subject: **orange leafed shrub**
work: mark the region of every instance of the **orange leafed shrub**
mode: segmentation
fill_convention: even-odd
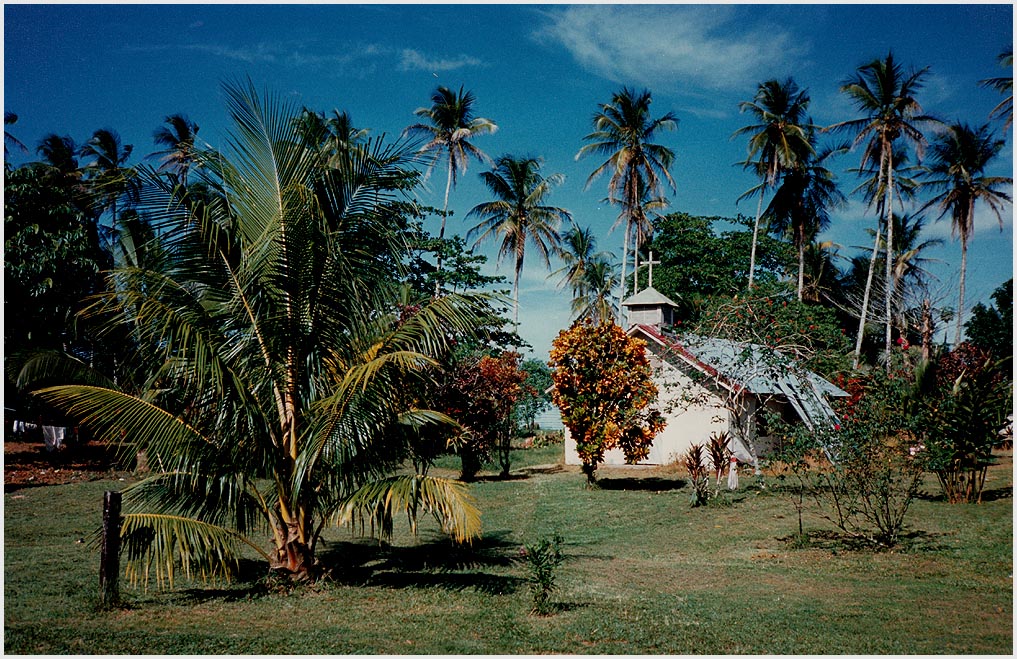
[[[623,450],[627,462],[634,463],[646,458],[654,436],[664,428],[665,422],[660,412],[651,406],[656,400],[658,392],[652,380],[652,371],[641,340],[630,337],[615,323],[592,324],[582,323],[561,332],[552,344],[550,363],[554,383],[553,400],[560,409],[563,421],[576,441],[578,453],[589,481],[594,483],[596,466],[603,461],[604,451],[617,447]]]

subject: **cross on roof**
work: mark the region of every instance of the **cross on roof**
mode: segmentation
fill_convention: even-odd
[[[662,263],[658,260],[654,260],[652,250],[649,253],[649,259],[639,264],[639,267],[647,266],[649,267],[648,280],[648,287],[653,288],[653,265],[659,265]]]

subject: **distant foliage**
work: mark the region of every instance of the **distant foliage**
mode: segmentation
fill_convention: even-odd
[[[509,444],[512,433],[512,410],[523,393],[524,372],[519,368],[520,354],[507,351],[496,357],[482,355],[466,359],[457,364],[448,385],[441,391],[439,404],[443,411],[459,421],[463,430],[453,442],[462,460],[462,479],[468,481],[474,479],[482,464],[496,453],[505,476],[509,470]]]
[[[995,304],[987,307],[981,303],[976,304],[971,310],[969,319],[965,325],[966,335],[969,342],[992,353],[995,358],[999,360],[1013,355],[1013,278],[996,288],[991,297]]]
[[[694,331],[701,335],[753,343],[778,350],[787,356],[795,358],[801,366],[829,378],[847,369],[849,363],[850,341],[839,324],[835,314],[831,309],[798,301],[788,296],[765,292],[760,286],[759,293],[732,298],[714,297],[705,303],[698,323]]]
[[[553,400],[561,411],[563,421],[577,443],[577,450],[589,483],[594,484],[597,465],[603,461],[605,451],[619,446],[623,451],[627,462],[635,463],[647,457],[654,436],[664,428],[665,422],[661,412],[653,407],[658,391],[652,380],[652,372],[641,341],[630,337],[615,323],[592,324],[582,323],[560,333],[553,343],[550,358],[554,386]]]
[[[524,374],[523,391],[514,409],[514,414],[518,431],[523,432],[530,432],[535,430],[536,418],[551,405],[549,389],[553,386],[550,368],[540,359],[527,359],[521,363],[520,367]]]

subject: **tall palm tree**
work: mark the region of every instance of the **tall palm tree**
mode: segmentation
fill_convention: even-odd
[[[1011,76],[992,78],[980,81],[981,86],[995,89],[1006,96],[990,113],[989,118],[1005,118],[1004,132],[1013,124],[1013,95],[1012,91],[1013,85],[1012,69],[1013,65],[1012,48],[998,55],[1000,66],[1011,69]]]
[[[499,237],[501,242],[498,254],[498,263],[506,254],[513,254],[515,261],[513,288],[513,322],[518,327],[519,285],[527,243],[533,244],[546,267],[550,268],[550,255],[560,250],[562,222],[571,222],[571,214],[564,209],[543,204],[554,186],[559,185],[565,180],[562,174],[552,174],[544,178],[540,172],[542,160],[534,158],[518,158],[505,154],[496,160],[494,169],[481,174],[482,180],[496,199],[476,205],[467,215],[483,219],[468,232],[467,239],[476,236],[475,247],[489,238]]]
[[[843,285],[837,262],[842,258],[838,252],[839,245],[831,241],[813,241],[805,248],[804,261],[804,287],[802,300],[817,304],[825,301],[837,304]]]
[[[894,314],[895,326],[902,335],[906,330],[904,318],[906,313],[908,291],[915,289],[925,290],[930,278],[935,278],[926,266],[934,260],[925,255],[929,249],[942,244],[943,240],[937,238],[923,239],[923,233],[926,229],[925,218],[919,215],[908,215],[900,214],[893,216],[894,226],[894,240],[893,251],[895,255],[892,297],[895,305]],[[879,253],[877,257],[877,269],[885,263],[886,248],[885,235],[879,239]],[[887,284],[884,277],[875,283],[878,290],[885,290]],[[876,230],[866,229],[870,236],[875,236]]]
[[[964,320],[964,303],[967,249],[974,230],[975,205],[979,200],[996,214],[1001,231],[1003,227],[1003,208],[1013,200],[1002,188],[1012,186],[1012,178],[985,175],[986,169],[1001,151],[1005,142],[994,135],[986,124],[976,129],[965,123],[953,123],[938,137],[931,147],[931,163],[928,167],[928,173],[932,178],[922,184],[938,192],[923,208],[935,205],[941,210],[939,218],[950,212],[953,234],[959,236],[961,247],[961,260],[956,323],[956,343],[961,342]]]
[[[201,151],[194,172],[215,191],[199,213],[183,202],[163,176],[146,175],[138,208],[157,228],[163,257],[114,271],[117,287],[97,301],[94,311],[132,329],[141,350],[140,389],[131,393],[94,374],[78,384],[47,387],[36,393],[86,423],[100,436],[119,441],[123,432],[160,470],[125,491],[123,532],[129,574],[146,578],[152,566],[160,583],[177,569],[214,577],[236,571],[241,546],[251,546],[276,570],[301,578],[315,576],[315,546],[325,526],[369,517],[373,527],[390,534],[395,513],[433,513],[447,532],[462,541],[479,534],[479,516],[462,484],[419,474],[394,475],[409,453],[406,429],[449,423],[449,417],[415,407],[405,394],[434,376],[429,372],[452,347],[451,336],[472,337],[485,304],[479,296],[451,295],[404,304],[400,267],[410,254],[406,238],[392,229],[392,213],[407,197],[392,181],[409,171],[412,155],[403,148],[372,141],[363,154],[325,172],[292,128],[297,111],[276,97],[259,98],[251,82],[224,87],[234,127],[227,152]]]
[[[617,265],[610,254],[602,252],[595,255],[586,266],[574,292],[571,309],[576,322],[590,321],[597,324],[612,322],[619,315],[619,308],[611,292],[621,283]]]
[[[764,214],[772,230],[790,236],[798,256],[797,299],[802,301],[805,287],[805,255],[807,247],[815,240],[816,236],[829,226],[831,209],[846,202],[843,194],[838,191],[833,173],[822,164],[837,150],[825,149],[818,153],[811,145],[814,139],[814,130],[808,130],[810,148],[794,166],[785,171],[780,184]]]
[[[427,141],[420,148],[420,152],[431,152],[434,156],[428,168],[429,173],[442,157],[447,161],[447,177],[439,240],[444,239],[450,189],[455,185],[460,173],[466,171],[469,159],[473,157],[486,162],[491,162],[490,158],[470,141],[475,137],[496,132],[497,126],[492,120],[474,116],[475,95],[461,86],[458,93],[444,86],[438,86],[432,95],[430,107],[416,109],[414,115],[427,119],[427,123],[414,124],[405,129],[404,134],[424,136]],[[440,251],[437,266],[440,272],[442,264]],[[440,285],[436,280],[436,296]]]
[[[164,148],[151,154],[150,157],[158,158],[160,162],[157,171],[168,171],[176,175],[182,185],[186,187],[188,171],[193,162],[199,126],[185,115],[177,113],[164,118],[164,125],[154,130],[153,139],[156,145]]]
[[[561,240],[556,256],[563,262],[563,266],[548,276],[562,276],[557,288],[570,287],[575,295],[577,293],[587,268],[597,254],[596,247],[596,239],[592,231],[589,227],[574,226],[562,234]]]
[[[654,221],[661,218],[660,211],[668,207],[669,203],[667,198],[653,194],[645,187],[639,196],[640,200],[632,215],[631,227],[632,231],[633,261],[633,294],[638,292],[639,257],[640,251],[646,243],[652,240],[655,225]],[[622,220],[620,216],[615,225]]]
[[[760,185],[745,193],[740,199],[755,194],[759,195],[751,245],[748,288],[753,286],[759,225],[762,214],[762,203],[767,189],[775,187],[779,178],[784,171],[796,167],[802,159],[814,153],[813,146],[808,136],[807,112],[810,100],[807,90],[801,90],[791,77],[783,81],[770,80],[760,84],[752,101],[743,102],[739,105],[741,112],[749,111],[757,123],[738,129],[731,138],[750,133],[747,159],[742,165],[753,170],[761,179]]]
[[[109,129],[99,129],[93,133],[90,139],[79,147],[78,155],[93,160],[85,163],[83,169],[95,198],[102,210],[109,210],[111,218],[110,229],[114,243],[117,232],[118,214],[118,201],[128,192],[133,190],[135,170],[125,166],[133,151],[133,146],[123,144],[118,133]]]
[[[614,94],[610,103],[602,104],[592,120],[594,131],[583,138],[587,142],[576,155],[576,160],[588,155],[607,156],[605,160],[591,173],[586,182],[587,189],[595,179],[606,172],[610,173],[608,188],[609,199],[620,206],[625,220],[625,230],[618,301],[619,308],[625,293],[625,275],[633,224],[637,221],[644,195],[660,196],[664,182],[675,192],[676,187],[669,171],[675,159],[674,151],[654,142],[659,132],[673,130],[677,127],[677,119],[672,111],[655,119],[650,116],[651,94],[648,90],[637,91],[624,87],[621,91]]]
[[[892,217],[894,186],[894,149],[899,140],[913,144],[920,159],[925,142],[921,128],[923,124],[935,123],[935,119],[925,114],[915,96],[921,89],[928,69],[905,71],[890,52],[884,59],[877,59],[860,67],[855,74],[841,86],[841,91],[847,95],[864,117],[831,125],[827,130],[854,132],[853,147],[865,143],[862,158],[863,168],[877,165],[879,174],[877,189],[887,199],[881,206],[883,213],[879,220],[887,231],[886,280],[893,282],[893,221],[886,218],[885,213]],[[885,293],[885,354],[889,357],[891,346],[892,306],[892,292],[894,287],[891,283]],[[855,354],[855,367],[860,359],[861,339],[866,321],[869,293],[868,286],[864,295]],[[890,360],[886,359],[886,368],[890,369]]]

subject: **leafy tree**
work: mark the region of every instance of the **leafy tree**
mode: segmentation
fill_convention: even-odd
[[[27,153],[28,149],[23,143],[7,130],[7,126],[15,125],[18,120],[18,115],[12,112],[5,111],[4,153],[5,161],[8,155],[8,145],[12,146],[23,153]]]
[[[677,189],[669,171],[676,157],[670,148],[653,142],[659,132],[677,128],[677,119],[672,111],[655,119],[650,116],[651,94],[648,90],[636,91],[625,87],[614,94],[610,103],[602,104],[593,118],[594,131],[583,138],[587,142],[576,155],[577,160],[590,154],[607,157],[587,178],[586,188],[603,173],[609,173],[608,200],[621,206],[625,227],[618,306],[625,296],[625,275],[631,234],[634,226],[639,220],[645,195],[658,196],[665,181],[673,191]]]
[[[989,351],[998,361],[1008,357],[1013,358],[1013,280],[1011,279],[996,288],[991,296],[996,304],[987,307],[980,302],[972,308],[971,316],[965,325],[969,341],[976,346]]]
[[[562,222],[571,222],[571,214],[564,209],[543,204],[553,187],[562,183],[565,177],[556,173],[545,177],[540,174],[541,160],[533,158],[518,158],[506,155],[497,159],[493,170],[481,174],[482,180],[496,199],[476,205],[467,215],[479,217],[483,220],[469,231],[467,238],[477,236],[474,247],[489,238],[497,236],[501,241],[498,254],[498,262],[508,253],[514,256],[513,303],[513,323],[518,326],[519,286],[527,242],[535,248],[545,265],[550,269],[550,255],[559,249]]]
[[[510,467],[510,442],[513,432],[513,409],[525,390],[522,384],[526,376],[519,366],[520,354],[512,352],[503,352],[496,356],[474,353],[458,362],[447,379],[447,384],[438,392],[439,407],[450,416],[459,420],[462,429],[452,441],[462,461],[461,480],[473,481],[483,463],[490,459],[492,453],[497,453],[503,477],[508,475]]]
[[[101,249],[93,225],[77,204],[76,189],[58,172],[42,164],[31,164],[17,169],[5,168],[4,280],[6,319],[4,325],[5,351],[8,356],[37,349],[73,349],[83,337],[75,331],[74,315],[84,307],[86,297],[101,290],[104,284],[100,272],[109,266],[108,254]]]
[[[1002,232],[1004,207],[1013,200],[1003,189],[1013,184],[1011,177],[986,176],[985,170],[1004,147],[1004,140],[995,138],[986,124],[976,129],[962,123],[954,123],[933,144],[931,148],[931,163],[928,168],[929,175],[933,178],[923,184],[939,192],[926,206],[937,205],[941,212],[940,217],[950,212],[953,233],[959,237],[961,246],[961,260],[956,319],[956,343],[961,342],[964,316],[964,303],[968,242],[973,237],[976,201],[990,208],[996,216]]]
[[[412,523],[420,513],[432,513],[455,539],[465,542],[479,533],[479,514],[462,485],[420,474],[394,474],[409,453],[406,428],[450,423],[445,415],[407,405],[406,397],[449,350],[452,337],[472,335],[480,307],[476,296],[450,295],[406,305],[399,273],[410,251],[404,235],[400,184],[412,154],[377,141],[322,171],[292,127],[296,111],[276,97],[259,98],[250,82],[224,86],[234,130],[227,141],[235,151],[201,151],[195,171],[215,193],[199,208],[182,202],[166,180],[148,171],[139,208],[159,231],[161,256],[140,267],[119,267],[113,274],[116,285],[99,306],[132,331],[140,348],[143,390],[133,395],[94,373],[74,383],[44,388],[36,392],[112,441],[124,436],[160,469],[125,491],[123,535],[130,576],[146,578],[153,567],[158,581],[172,580],[177,569],[214,578],[234,573],[242,544],[254,548],[274,570],[300,578],[314,578],[317,540],[326,525],[371,517],[372,527],[391,534],[393,515],[405,510]],[[270,548],[258,543],[258,532],[268,533]]]
[[[652,440],[665,426],[664,418],[654,405],[658,391],[652,380],[652,373],[643,342],[628,335],[615,323],[592,324],[584,321],[562,331],[553,342],[550,357],[554,387],[552,398],[561,411],[563,421],[574,439],[589,485],[595,485],[597,465],[603,461],[605,450],[621,447],[628,463],[635,463],[647,457]]]
[[[830,308],[801,302],[762,287],[757,287],[754,294],[730,298],[722,296],[711,297],[704,305],[700,316],[692,331],[697,335],[753,343],[782,353],[795,359],[798,365],[829,378],[847,369],[846,356],[849,350],[849,343],[834,311]]]
[[[841,90],[852,100],[863,117],[830,126],[827,130],[843,130],[855,133],[853,146],[866,143],[862,156],[862,169],[878,167],[877,196],[881,213],[880,223],[887,231],[886,281],[891,282],[885,294],[885,342],[886,368],[890,368],[892,312],[892,292],[895,287],[893,276],[893,223],[884,216],[893,214],[895,146],[902,139],[921,149],[925,142],[920,126],[936,122],[933,118],[924,114],[916,96],[923,86],[928,69],[905,71],[890,52],[884,59],[877,59],[860,67],[855,74],[842,85]],[[867,285],[863,301],[855,353],[855,368],[859,360],[869,298]],[[878,247],[878,231],[871,262],[874,268]]]
[[[465,171],[471,156],[487,162],[491,159],[470,141],[478,136],[495,132],[498,126],[491,120],[474,116],[475,95],[461,87],[457,93],[446,87],[440,86],[432,94],[430,107],[417,109],[414,114],[425,119],[428,123],[413,124],[405,130],[406,134],[424,136],[427,142],[420,148],[421,152],[434,153],[431,168],[443,157],[447,162],[447,178],[439,240],[444,238],[450,190],[455,184],[459,174]],[[442,262],[439,257],[437,268],[442,270]]]
[[[525,376],[522,395],[517,402],[514,413],[518,425],[521,429],[534,430],[536,422],[536,417],[549,407],[551,401],[549,391],[553,385],[550,369],[544,361],[532,358],[522,361],[520,368]]]
[[[748,276],[748,288],[752,289],[756,263],[756,251],[763,198],[767,189],[776,187],[778,180],[784,172],[798,168],[804,158],[814,155],[814,147],[809,136],[810,125],[806,123],[806,115],[810,101],[807,90],[800,90],[792,78],[782,81],[770,80],[760,84],[752,101],[739,103],[741,113],[748,111],[758,123],[738,129],[732,137],[750,133],[747,158],[743,166],[754,169],[761,179],[760,185],[746,193],[743,197],[758,194],[759,198],[753,230]]]
[[[933,390],[925,400],[928,417],[924,437],[929,469],[935,472],[949,503],[980,502],[988,466],[996,462],[991,451],[1003,441],[1000,433],[1012,408],[1012,389],[999,363],[995,362],[991,354],[967,343],[962,343],[951,352],[939,358],[932,367]]]
[[[703,302],[710,295],[735,296],[745,289],[747,280],[746,257],[751,248],[751,219],[741,217],[735,218],[694,216],[684,213],[672,213],[658,220],[654,239],[648,246],[662,263],[654,269],[654,287],[681,306],[680,314],[686,322],[694,321]],[[784,244],[765,234],[758,239],[759,247],[757,258],[757,282],[772,283],[778,274],[788,271],[793,258]],[[732,230],[719,230],[725,224],[732,224],[739,228]]]

